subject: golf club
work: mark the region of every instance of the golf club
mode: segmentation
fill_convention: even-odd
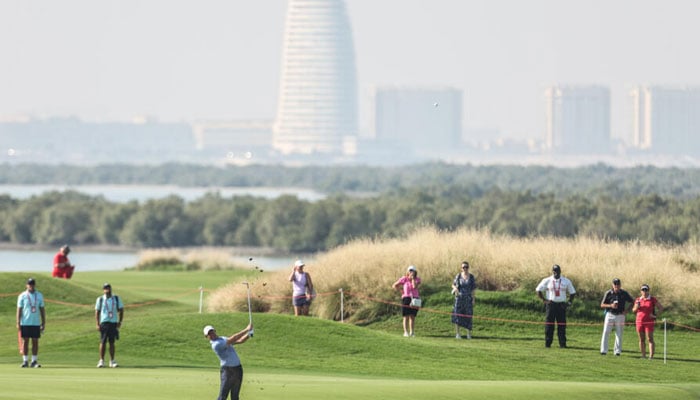
[[[252,326],[252,315],[251,300],[250,293],[251,295],[249,283],[245,281],[241,283],[247,286],[247,299],[249,318],[249,322]],[[248,332],[249,337],[253,337],[254,329],[252,329]]]

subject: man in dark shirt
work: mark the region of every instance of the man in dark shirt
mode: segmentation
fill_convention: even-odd
[[[605,318],[600,350],[602,355],[606,355],[609,349],[609,337],[614,325],[616,338],[615,336],[614,352],[616,356],[620,356],[622,351],[623,330],[625,322],[626,313],[630,311],[633,305],[634,300],[629,293],[621,289],[621,283],[620,279],[616,278],[612,282],[612,288],[606,292],[601,302],[601,308],[605,310]]]

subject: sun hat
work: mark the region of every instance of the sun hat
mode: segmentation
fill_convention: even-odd
[[[104,283],[103,285],[103,289],[105,289],[110,288],[111,290],[111,284],[109,283]]]
[[[411,272],[409,271],[417,271],[416,267],[412,265],[410,265],[407,270],[407,271]]]
[[[296,260],[294,265],[296,266],[294,267],[301,267],[305,266],[304,262],[300,259],[298,259],[299,260]]]
[[[210,331],[215,330],[214,326],[208,325],[204,327],[203,330],[204,335],[206,336],[208,335]]]
[[[646,290],[648,291],[650,289],[649,286],[650,285],[644,284],[641,286],[641,290]]]

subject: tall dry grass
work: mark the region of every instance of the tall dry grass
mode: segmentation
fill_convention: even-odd
[[[232,253],[223,248],[164,248],[162,249],[149,249],[140,251],[138,255],[140,259],[135,267],[137,270],[153,268],[153,266],[179,264],[184,265],[186,269],[193,270],[217,270],[239,268],[243,268],[232,261]]]
[[[638,289],[643,283],[650,284],[653,294],[666,306],[697,313],[700,307],[700,248],[697,244],[675,247],[614,242],[586,238],[570,239],[547,238],[519,239],[491,234],[487,231],[463,230],[449,233],[427,228],[417,231],[406,238],[386,240],[358,240],[317,257],[315,263],[306,266],[319,295],[310,309],[313,314],[323,318],[340,319],[338,288],[342,288],[349,295],[345,303],[345,317],[354,320],[363,320],[382,312],[381,306],[367,307],[368,302],[351,294],[393,302],[398,302],[398,293],[392,290],[391,284],[404,274],[408,265],[415,265],[423,282],[423,291],[449,291],[452,279],[459,272],[461,260],[469,260],[480,290],[533,290],[542,278],[550,275],[553,263],[561,265],[563,275],[571,279],[581,298],[598,299],[611,285],[611,280],[616,277],[622,279],[622,286],[634,296],[640,295]],[[263,276],[252,284],[255,308],[260,311],[291,312],[291,285],[287,279],[291,270],[291,263],[289,269]],[[211,294],[208,304],[209,311],[246,310],[245,286],[233,283]]]

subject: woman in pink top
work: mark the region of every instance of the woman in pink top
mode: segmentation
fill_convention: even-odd
[[[412,265],[408,267],[406,275],[397,280],[392,286],[396,290],[401,291],[402,295],[402,311],[403,321],[404,337],[415,336],[414,334],[415,318],[418,312],[418,308],[410,305],[412,298],[420,298],[418,288],[421,282],[420,278],[417,275],[417,270],[415,266]]]
[[[646,358],[646,349],[645,340],[648,336],[649,359],[653,359],[655,348],[655,344],[653,335],[657,314],[663,311],[663,308],[656,298],[650,295],[650,290],[649,285],[645,284],[641,286],[641,296],[636,299],[632,311],[636,313],[636,328],[639,339],[639,346],[642,358]]]

